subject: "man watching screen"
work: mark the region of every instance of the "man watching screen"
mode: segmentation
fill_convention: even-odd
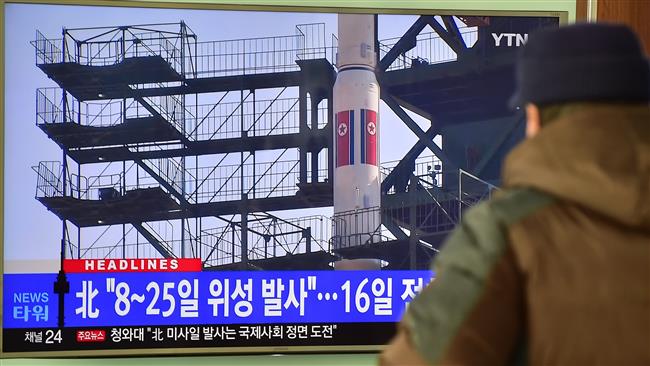
[[[436,278],[409,306],[395,338],[381,356],[381,364],[426,364],[480,365],[505,364],[593,365],[650,365],[650,66],[634,33],[623,25],[583,24],[541,31],[532,35],[519,56],[517,67],[517,91],[513,99],[514,105],[524,107],[527,119],[527,139],[508,155],[503,170],[503,191],[496,198],[478,205],[465,214],[461,223],[450,236],[434,263]]]

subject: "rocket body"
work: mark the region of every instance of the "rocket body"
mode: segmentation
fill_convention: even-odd
[[[335,248],[358,245],[379,241],[378,230],[381,223],[380,202],[379,139],[379,105],[380,89],[374,73],[376,61],[374,34],[374,15],[339,14],[338,19],[339,47],[337,57],[338,72],[333,92],[334,126],[333,130],[334,154],[334,244]]]
[[[380,184],[378,163],[379,153],[378,119],[379,89],[374,73],[366,70],[353,69],[341,72],[337,77],[334,87],[334,142],[335,146],[334,209],[334,214],[355,210],[376,207],[380,206]]]

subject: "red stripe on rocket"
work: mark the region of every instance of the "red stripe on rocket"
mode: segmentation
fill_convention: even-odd
[[[335,114],[336,135],[337,133],[336,148],[337,153],[336,160],[336,167],[338,167],[351,164],[350,153],[351,153],[350,144],[350,118],[349,120],[350,111],[342,111]]]
[[[364,124],[365,154],[365,163],[368,164],[378,166],[377,151],[377,136],[378,128],[377,115],[376,111],[370,110],[364,110],[365,118]]]

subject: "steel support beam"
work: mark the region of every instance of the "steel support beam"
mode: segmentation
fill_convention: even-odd
[[[319,160],[318,158],[320,150],[311,149],[311,182],[314,183],[318,182]],[[318,107],[319,101],[314,98],[311,98],[311,120],[310,133],[318,130],[319,118]]]
[[[172,195],[177,198],[182,206],[189,206],[189,203],[181,192],[179,192],[163,177],[158,174],[155,170],[150,167],[143,161],[139,159],[133,161],[139,166],[153,178]]]
[[[307,124],[307,92],[305,87],[301,86],[299,88],[299,134],[300,138],[299,153],[299,182],[304,184],[307,183],[307,150],[306,141],[309,135],[309,128]]]
[[[242,210],[240,214],[241,216],[241,250],[241,261],[242,269],[248,269],[248,264],[249,260],[248,255],[248,210],[249,212],[248,203],[248,196],[244,193],[241,197],[241,206]]]
[[[382,225],[383,225],[394,235],[397,240],[406,240],[409,238],[408,237],[395,221],[388,215],[384,212],[382,212]]]
[[[417,224],[417,201],[416,194],[418,183],[418,179],[415,175],[411,175],[409,187],[409,222],[410,226],[409,228],[410,232],[409,239],[409,257],[410,261],[409,269],[414,270],[417,268],[417,248],[419,241],[418,231]]]
[[[172,258],[174,257],[173,253],[168,250],[148,229],[143,226],[141,222],[133,222],[129,224],[131,224],[150,244],[157,251],[165,258]]]
[[[457,38],[460,33],[455,34],[453,30],[451,31],[446,30],[433,16],[425,18],[426,23],[446,42],[459,57],[467,50],[467,48],[462,38]],[[450,21],[453,22],[453,20]]]
[[[396,60],[398,56],[415,47],[416,45],[416,38],[417,36],[427,24],[426,17],[422,15],[405,33],[400,39],[379,62],[378,69],[385,71]]]
[[[416,135],[425,146],[430,150],[446,165],[447,169],[455,169],[459,166],[449,158],[433,141],[419,126],[403,109],[397,102],[388,92],[384,92],[384,87],[381,94],[381,98],[389,107]]]
[[[162,148],[158,150],[151,149],[138,152],[122,146],[91,149],[77,149],[69,150],[69,157],[80,164],[140,159],[150,159],[232,153],[240,152],[243,146],[250,152],[268,150],[298,148],[306,144],[311,150],[319,150],[331,145],[331,131],[328,127],[314,132],[309,133],[305,136],[298,133],[279,135],[259,136],[199,141],[190,143],[184,147],[161,149],[167,145],[181,145],[176,142],[143,145],[142,148],[157,146]]]
[[[423,152],[426,146],[422,140],[418,140],[414,145],[404,156],[396,166],[391,171],[386,178],[382,181],[381,188],[382,194],[387,194],[391,187],[395,185],[397,179],[401,178],[408,179],[408,176],[413,173],[413,169],[408,169],[413,166],[416,158]],[[438,131],[438,127],[433,125],[425,132],[426,139],[433,139]]]
[[[462,53],[466,52],[468,48],[462,36],[455,20],[453,16],[443,16],[442,19],[444,24],[447,31],[455,41],[460,47],[458,48],[462,49]]]

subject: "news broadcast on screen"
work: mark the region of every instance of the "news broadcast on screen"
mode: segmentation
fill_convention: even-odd
[[[118,349],[134,355],[173,349],[186,353],[231,352],[376,351],[395,335],[397,325],[412,299],[436,277],[429,266],[444,240],[470,207],[498,192],[502,157],[525,135],[523,111],[510,109],[506,102],[514,88],[514,57],[533,31],[566,23],[566,13],[497,12],[451,13],[361,10],[345,13],[310,8],[208,9],[153,8],[5,3],[4,217],[2,307],[3,354],[10,355],[55,355],[66,350],[85,355],[109,355]]]

